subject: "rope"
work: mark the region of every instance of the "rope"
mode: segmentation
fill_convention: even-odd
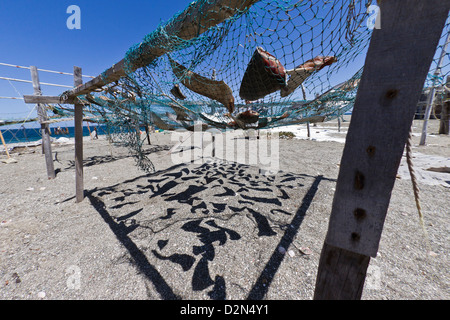
[[[6,97],[0,96],[0,99],[4,99],[19,100],[24,100],[24,98],[18,97]]]
[[[424,218],[421,205],[419,194],[419,189],[412,160],[412,127],[411,127],[408,138],[406,146],[406,155],[407,163],[410,174],[415,200],[416,205],[418,212],[420,222],[425,238],[428,250],[430,253],[430,247],[428,234],[425,227]]]
[[[36,69],[39,71],[50,73],[60,74],[65,75],[69,75],[73,76],[73,73],[70,73],[57,71],[42,69]],[[30,69],[32,68],[28,67],[16,65],[4,63],[0,63],[1,66],[5,66],[17,68],[24,69]],[[94,78],[96,77],[85,75],[81,75],[84,77],[90,78]]]

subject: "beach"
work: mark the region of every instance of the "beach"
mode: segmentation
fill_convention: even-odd
[[[147,173],[139,169],[126,147],[112,145],[104,135],[95,140],[84,137],[84,177],[85,199],[80,203],[75,203],[75,167],[73,138],[52,143],[56,180],[47,180],[45,161],[40,145],[16,147],[10,151],[15,163],[0,163],[0,288],[0,299],[35,300],[89,299],[152,300],[170,299],[199,300],[260,300],[310,300],[313,296],[320,255],[325,238],[349,120],[339,124],[335,121],[310,126],[310,138],[305,125],[273,129],[269,132],[293,131],[296,138],[279,140],[279,171],[268,173],[256,165],[208,157],[185,163],[174,162],[174,155],[169,152],[175,144],[169,132],[151,133],[151,145],[143,145],[157,172]],[[423,122],[415,119],[413,127],[413,161],[419,187],[425,230],[421,227],[405,156],[401,162],[385,223],[377,257],[371,259],[362,300],[446,300],[450,298],[450,279],[448,274],[450,185],[450,137],[437,134],[439,122],[431,119],[426,146],[418,146]],[[7,159],[3,151],[0,160]],[[269,136],[265,130],[261,136]]]

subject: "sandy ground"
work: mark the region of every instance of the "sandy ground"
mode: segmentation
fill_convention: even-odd
[[[74,144],[53,144],[57,179],[47,180],[44,158],[39,147],[14,149],[12,155],[18,163],[0,164],[0,299],[190,299],[231,299],[309,300],[313,297],[319,258],[327,228],[348,122],[342,123],[341,133],[337,131],[337,122],[311,126],[311,138],[306,137],[306,126],[288,129],[295,132],[297,139],[279,141],[279,172],[273,175],[261,170],[259,166],[207,158],[202,162],[177,163],[168,151],[174,144],[169,133],[160,133],[152,135],[152,145],[145,148],[157,171],[149,174],[139,170],[125,148],[110,145],[104,136],[94,142],[86,138],[84,148],[84,178],[86,197],[82,203],[75,204]],[[450,299],[448,267],[449,239],[450,173],[427,169],[450,167],[450,137],[437,135],[437,122],[431,122],[427,146],[417,147],[422,123],[414,122],[414,161],[419,181],[421,202],[425,220],[427,238],[420,225],[408,172],[403,159],[394,189],[377,257],[371,259],[362,299],[368,300],[391,299]]]

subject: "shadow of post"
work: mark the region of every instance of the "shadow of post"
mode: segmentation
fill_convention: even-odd
[[[289,247],[292,243],[296,235],[310,205],[318,189],[319,184],[323,180],[323,176],[317,176],[307,193],[304,197],[301,205],[286,231],[276,247],[273,253],[249,294],[246,300],[262,300],[267,293],[271,283],[284,258],[285,254],[280,252],[278,248],[283,247],[287,251]]]
[[[117,224],[108,212],[104,203],[98,198],[93,195],[94,190],[87,193],[86,195],[90,202],[106,223],[123,246],[127,249],[139,271],[143,273],[152,283],[157,292],[158,292],[163,300],[179,300],[180,298],[174,293],[172,289],[152,264],[150,263],[145,255],[129,237],[127,228],[122,224]]]

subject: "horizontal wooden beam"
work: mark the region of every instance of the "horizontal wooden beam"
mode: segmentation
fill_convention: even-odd
[[[108,84],[116,81],[125,76],[127,72],[132,72],[149,64],[159,57],[169,52],[170,48],[174,48],[183,41],[194,39],[212,27],[222,22],[238,13],[246,10],[260,0],[218,0],[210,2],[202,0],[198,0],[187,7],[183,12],[167,23],[164,27],[160,28],[154,32],[149,36],[155,41],[143,42],[129,51],[130,60],[128,66],[124,58],[100,75],[93,79],[65,93],[70,98],[89,93]],[[133,57],[133,53],[136,53],[136,57]]]
[[[24,102],[28,104],[40,104],[38,103],[47,104],[74,104],[75,99],[71,98],[67,98],[67,100],[65,100],[63,96],[42,96],[28,95],[24,95]]]

